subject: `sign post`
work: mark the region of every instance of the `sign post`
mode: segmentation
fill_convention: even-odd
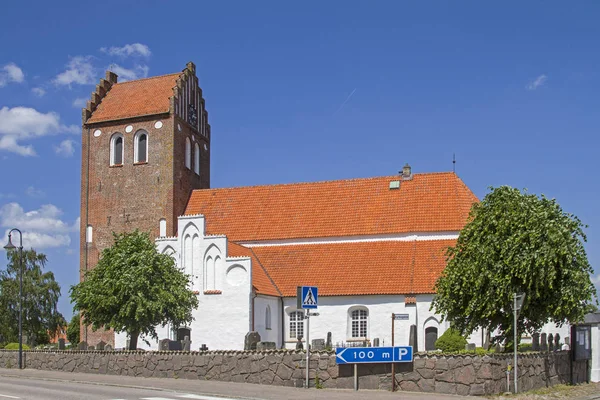
[[[392,348],[394,345],[395,327],[395,320],[408,320],[409,318],[409,314],[398,314],[392,313],[392,323],[391,342]],[[391,371],[392,377],[392,386],[391,390],[393,393],[396,389],[395,372],[395,365],[396,364],[392,363]]]
[[[318,308],[318,288],[313,286],[297,286],[297,308],[306,310],[305,316],[306,322],[306,380],[305,387],[309,389],[309,377],[310,355],[310,337],[309,333],[310,329],[310,316],[313,315],[315,316],[319,314],[315,313],[311,314],[309,310]]]

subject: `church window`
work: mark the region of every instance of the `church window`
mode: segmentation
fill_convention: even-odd
[[[166,233],[167,229],[166,219],[162,218],[159,222],[159,237],[166,237]]]
[[[185,164],[186,168],[191,169],[191,143],[189,138],[186,138],[185,147]]]
[[[270,305],[267,305],[265,312],[265,329],[270,330],[271,328],[271,310]]]
[[[351,338],[367,338],[368,314],[367,309],[361,308],[359,309],[355,309],[351,311]]]
[[[88,225],[86,231],[86,241],[87,243],[91,243],[92,242],[93,234],[93,229],[92,225]]]
[[[112,136],[110,146],[110,165],[123,165],[123,138],[122,134],[117,133]]]
[[[148,150],[148,136],[147,132],[141,130],[136,133],[134,140],[134,163],[142,163],[147,162]]]
[[[304,314],[302,311],[294,311],[289,314],[290,318],[289,332],[290,338],[303,338]]]
[[[199,143],[195,143],[194,150],[194,171],[198,176],[200,173],[200,148],[198,144]]]

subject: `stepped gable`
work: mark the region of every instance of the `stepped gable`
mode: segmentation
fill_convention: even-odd
[[[268,240],[314,238],[407,233],[455,232],[460,230],[466,223],[472,204],[478,201],[476,197],[455,173],[415,173],[410,180],[402,180],[401,176],[392,176],[307,183],[285,184],[230,188],[193,190],[184,214],[205,214],[207,232],[211,234],[226,234],[229,240],[237,242],[264,241]],[[400,181],[399,189],[390,189],[391,181]]]

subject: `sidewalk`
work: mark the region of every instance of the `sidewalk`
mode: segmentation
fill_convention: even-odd
[[[305,389],[243,383],[157,378],[149,378],[109,375],[74,373],[28,369],[21,370],[0,368],[0,378],[20,378],[30,380],[47,380],[82,383],[98,385],[128,387],[150,389],[160,391],[179,391],[207,395],[217,395],[247,399],[256,399],[279,400],[285,399],[296,400],[314,399],[319,400],[330,400],[371,399],[375,400],[384,399],[397,399],[414,400],[418,399],[431,400],[442,400],[475,399],[476,397],[424,393],[404,392],[397,392],[393,393],[384,391],[360,390],[356,392],[352,390],[312,389]]]

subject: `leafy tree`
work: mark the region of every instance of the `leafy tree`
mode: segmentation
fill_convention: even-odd
[[[80,341],[80,313],[75,313],[72,317],[67,328],[66,336],[71,345],[77,345]]]
[[[465,345],[467,344],[467,340],[460,333],[460,332],[452,328],[449,328],[436,340],[435,344],[435,348],[443,351],[444,352],[457,352],[465,349]]]
[[[192,321],[192,310],[198,306],[198,300],[189,287],[189,278],[177,268],[172,257],[165,254],[159,254],[149,234],[136,231],[123,234],[114,234],[114,245],[104,250],[96,267],[86,273],[83,281],[71,287],[70,291],[75,310],[80,311],[84,324],[92,325],[94,330],[104,327],[113,329],[117,332],[126,332],[130,338],[130,349],[135,351],[139,334],[148,335],[157,339],[155,326],[169,323],[175,326],[183,325]]]
[[[27,338],[30,345],[49,343],[49,334],[54,335],[65,323],[64,318],[57,308],[57,304],[61,293],[60,286],[55,280],[53,272],[43,270],[47,262],[47,257],[42,253],[37,253],[34,249],[22,251],[23,259],[23,333]],[[18,342],[19,299],[20,255],[18,251],[7,252],[8,264],[6,270],[0,272],[0,334],[8,342]]]
[[[564,212],[556,201],[523,192],[507,186],[491,189],[481,203],[473,205],[468,223],[461,231],[455,246],[448,249],[447,266],[438,280],[435,289],[437,294],[432,303],[432,307],[450,321],[463,334],[469,334],[481,327],[493,331],[497,329],[501,333],[492,341],[506,341],[512,348],[513,324],[513,293],[523,292],[527,295],[518,317],[518,338],[522,332],[532,333],[551,320],[561,325],[567,321],[574,322],[582,320],[596,294],[595,288],[590,279],[592,269],[587,259],[583,244],[587,240],[583,230],[584,226],[576,216]]]

